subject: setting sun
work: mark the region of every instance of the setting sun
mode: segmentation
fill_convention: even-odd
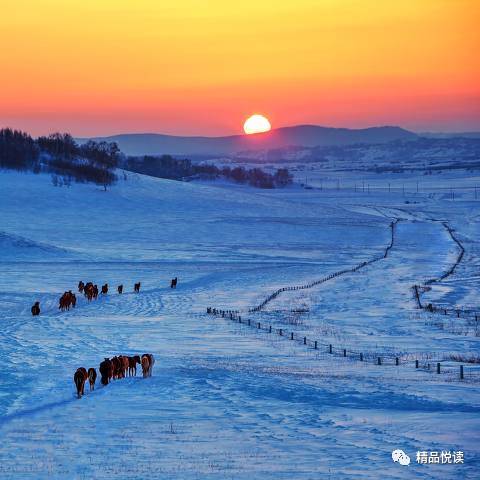
[[[244,130],[246,134],[252,134],[266,132],[271,129],[271,125],[268,119],[264,115],[255,114],[250,117],[245,121],[244,126]]]

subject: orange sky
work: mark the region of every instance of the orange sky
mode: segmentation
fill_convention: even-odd
[[[480,130],[480,2],[476,0],[283,0],[272,1],[244,0],[240,2],[221,0],[17,0],[2,3],[0,18],[0,126],[8,125],[39,134],[60,130],[79,135],[97,135],[127,132],[151,132],[217,135],[241,133],[244,119],[252,113],[264,113],[271,121],[273,127],[303,123],[352,127],[394,124],[417,130]]]

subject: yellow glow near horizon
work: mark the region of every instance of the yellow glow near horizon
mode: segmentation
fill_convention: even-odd
[[[269,121],[264,115],[254,114],[247,119],[244,124],[244,133],[249,134],[262,133],[271,130],[271,125]]]
[[[408,128],[478,128],[480,120],[480,31],[479,27],[480,3],[476,0],[299,0],[226,2],[222,0],[178,0],[172,2],[153,0],[19,0],[2,3],[0,23],[0,125],[9,125],[40,133],[58,130],[69,130],[78,135],[118,133],[129,131],[155,131],[180,134],[226,134],[238,132],[243,118],[255,108],[269,113],[278,125],[309,123],[356,127],[383,124],[399,124]]]

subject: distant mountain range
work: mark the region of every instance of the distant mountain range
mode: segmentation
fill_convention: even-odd
[[[116,142],[126,155],[153,155],[164,154],[194,156],[214,155],[219,156],[228,156],[247,151],[268,150],[296,146],[314,147],[319,146],[339,146],[353,144],[369,144],[384,143],[396,140],[412,140],[418,138],[417,134],[401,128],[393,126],[386,126],[361,129],[333,128],[309,125],[301,125],[274,129],[269,132],[251,135],[239,135],[219,137],[185,136],[175,136],[151,133],[139,134],[124,134],[106,137],[91,138],[98,141],[103,140]],[[88,139],[77,139],[81,144]]]

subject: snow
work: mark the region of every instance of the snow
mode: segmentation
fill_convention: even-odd
[[[412,359],[442,358],[452,354],[479,355],[479,337],[432,325],[433,315],[417,310],[410,287],[446,272],[459,252],[441,222],[447,220],[466,249],[465,258],[452,275],[423,295],[426,302],[478,307],[480,214],[469,190],[455,201],[432,192],[394,193],[290,188],[271,192],[238,186],[173,182],[132,174],[106,192],[89,184],[54,188],[48,176],[0,172],[0,356],[4,362],[0,375],[0,478],[122,478],[240,479],[381,478],[478,478],[480,470],[480,391],[476,365],[465,364],[466,379],[462,383],[454,374],[437,374],[413,367]],[[305,284],[382,254],[390,239],[390,221],[399,217],[394,245],[386,259],[307,290],[282,293],[262,311],[249,317],[343,348],[402,357],[402,365],[377,365],[313,350],[279,336],[205,314],[207,306],[245,311],[282,286]],[[152,378],[126,378],[76,399],[72,375],[78,366],[97,366],[105,356],[153,352],[156,362]],[[74,290],[79,280],[110,284],[111,293],[89,304],[80,297],[76,309],[62,314],[57,308],[58,296],[67,289]],[[459,450],[465,453],[464,465],[417,465],[416,450]],[[400,447],[413,459],[408,468],[392,462],[390,452]],[[449,180],[443,175],[428,178],[431,187],[443,187]],[[29,308],[36,299],[41,303],[42,315],[32,319]],[[169,280],[178,275],[178,289],[169,289]],[[344,173],[342,183],[358,181],[352,174]],[[135,281],[143,282],[139,295],[132,292]],[[123,282],[125,294],[117,295],[114,287]],[[308,311],[295,317],[290,311],[298,307]],[[452,361],[445,364],[457,372],[460,363]],[[375,176],[384,185],[391,177]],[[462,185],[458,171],[454,181]]]

